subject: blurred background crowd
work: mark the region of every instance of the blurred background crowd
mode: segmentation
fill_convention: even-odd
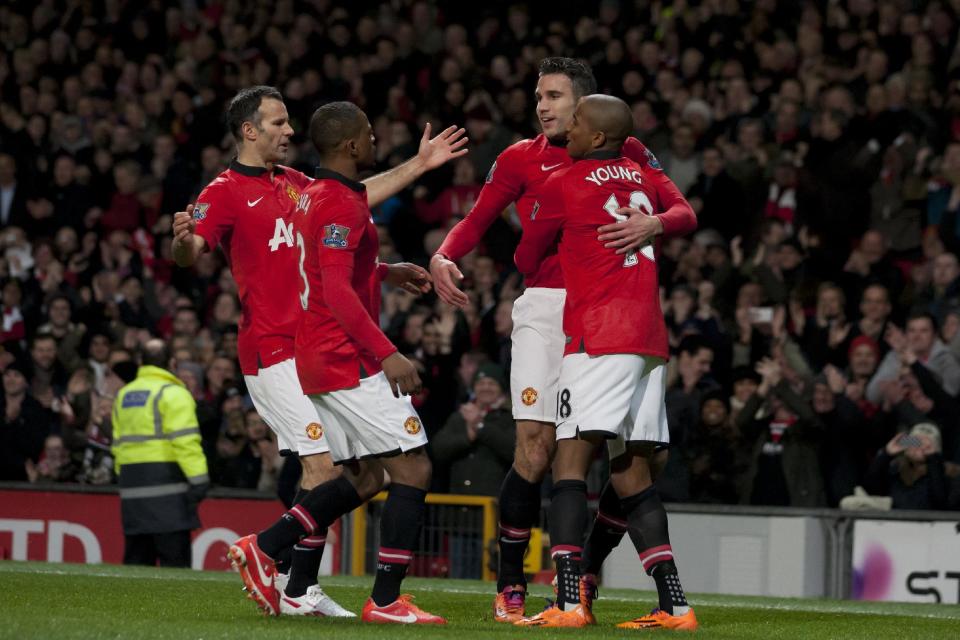
[[[597,3],[493,3],[485,7],[450,1],[226,1],[15,0],[0,7],[0,277],[2,283],[0,480],[112,483],[110,405],[119,387],[134,375],[137,350],[152,335],[170,340],[179,375],[196,398],[204,445],[215,484],[273,491],[292,472],[246,394],[235,357],[239,309],[234,282],[221,253],[206,254],[192,270],[175,269],[170,259],[171,219],[227,164],[234,148],[221,119],[226,102],[242,86],[270,83],[282,90],[296,134],[287,163],[310,174],[315,161],[304,133],[311,112],[326,101],[349,99],[364,107],[375,127],[379,171],[414,155],[423,124],[467,126],[470,154],[428,176],[375,210],[384,260],[426,263],[452,225],[470,210],[492,161],[508,144],[537,133],[533,92],[538,61],[550,55],[578,56],[592,64],[600,89],[632,104],[638,138],[653,151],[700,216],[695,236],[665,240],[659,259],[662,295],[673,351],[667,400],[672,441],[669,464],[658,481],[665,500],[815,507],[836,506],[858,486],[872,496],[890,496],[894,508],[960,509],[960,51],[957,47],[960,2],[844,0],[826,2],[601,0]],[[385,292],[381,321],[390,338],[420,365],[426,388],[415,401],[431,438],[437,491],[494,495],[511,460],[514,435],[507,391],[512,305],[524,285],[511,264],[520,226],[509,208],[462,265],[471,302],[463,311],[398,291]]]

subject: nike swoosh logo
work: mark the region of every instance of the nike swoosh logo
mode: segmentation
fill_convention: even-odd
[[[256,554],[251,552],[252,557],[253,555],[253,560],[259,575],[262,584],[268,586],[273,585],[273,578],[267,576],[264,572],[264,570],[259,561],[259,559]]]
[[[553,165],[549,166],[542,164],[541,166],[541,170],[544,171],[548,171],[558,167],[562,165],[564,163],[560,163]]]
[[[414,613],[410,612],[403,616],[399,616],[374,610],[370,612],[370,615],[374,615],[384,619],[401,623],[411,623],[415,622],[417,618]]]
[[[261,196],[261,197],[253,201],[249,201],[248,199],[247,203],[248,207],[252,207],[258,204],[263,198],[263,196]]]

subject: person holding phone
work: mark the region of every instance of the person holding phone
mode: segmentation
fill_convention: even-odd
[[[871,495],[890,495],[893,509],[946,509],[949,485],[941,449],[941,433],[938,426],[930,422],[922,422],[915,425],[908,431],[898,433],[878,453],[865,476],[863,486]]]

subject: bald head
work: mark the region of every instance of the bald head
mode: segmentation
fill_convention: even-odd
[[[619,152],[625,141],[633,132],[633,116],[630,107],[622,99],[602,94],[593,94],[580,99],[567,133],[569,154],[575,158],[581,158],[594,151],[610,151]]]
[[[633,132],[633,119],[632,112],[627,103],[617,97],[600,94],[593,94],[582,98],[579,105],[583,117],[595,131],[604,133],[607,139],[607,146],[618,151],[623,143]]]
[[[149,340],[143,345],[141,355],[141,364],[145,366],[154,366],[167,369],[170,365],[170,356],[166,344],[163,340],[154,338]]]

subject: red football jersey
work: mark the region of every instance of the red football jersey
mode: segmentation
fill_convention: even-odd
[[[293,357],[294,338],[299,316],[297,266],[297,259],[290,219],[303,191],[312,180],[299,171],[277,165],[272,172],[264,168],[243,165],[235,161],[202,191],[195,206],[196,233],[203,238],[210,250],[221,244],[237,284],[242,314],[238,337],[238,356],[243,374],[256,375],[258,370]]]
[[[397,349],[379,329],[380,279],[377,273],[379,239],[368,204],[364,185],[333,171],[318,169],[315,180],[307,189],[294,217],[294,232],[298,248],[301,286],[300,302],[304,309],[297,329],[295,346],[297,371],[304,394],[323,393],[358,386],[361,375],[371,375],[380,372],[380,361]]]
[[[474,248],[492,223],[514,201],[524,234],[529,226],[531,212],[542,194],[545,182],[557,170],[570,166],[572,162],[564,146],[552,145],[542,133],[534,139],[517,142],[502,152],[491,168],[475,205],[468,215],[452,229],[437,252],[453,260],[457,260]],[[623,154],[647,169],[650,183],[659,191],[663,191],[664,207],[653,212],[659,214],[664,227],[664,235],[681,235],[696,229],[696,218],[689,206],[672,209],[672,203],[683,199],[673,184],[665,175],[653,154],[636,139],[631,137],[624,143]],[[525,273],[526,287],[564,288],[563,277],[555,255],[551,253],[533,270]],[[675,192],[667,198],[666,190]]]
[[[596,152],[566,169],[554,173],[546,183],[515,255],[518,267],[524,273],[534,270],[554,245],[560,233],[558,255],[567,287],[563,324],[567,340],[565,354],[585,352],[591,355],[630,353],[668,358],[667,332],[660,304],[655,250],[652,243],[624,256],[604,247],[597,237],[597,228],[610,222],[619,207],[630,205],[651,215],[660,208],[656,177],[638,163],[613,152]]]

